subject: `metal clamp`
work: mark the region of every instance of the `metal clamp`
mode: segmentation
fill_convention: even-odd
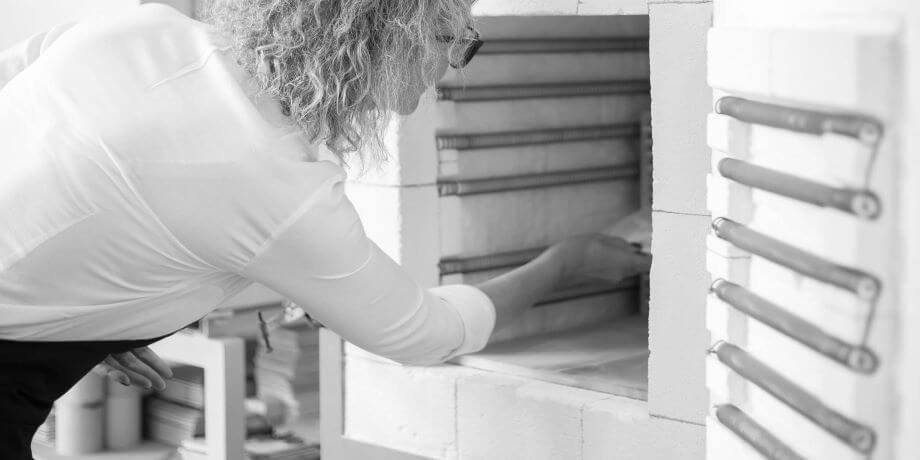
[[[797,453],[745,413],[733,405],[728,404],[714,406],[715,416],[722,424],[749,444],[760,453],[771,460],[805,460],[802,456]]]
[[[830,335],[821,329],[769,301],[738,285],[719,278],[711,285],[711,292],[727,304],[767,325],[819,353],[862,374],[872,374],[878,368],[878,358],[873,352],[864,346],[854,346]]]
[[[826,406],[819,399],[735,345],[722,342],[713,347],[712,351],[722,363],[747,380],[761,388],[857,451],[868,454],[873,450],[876,440],[876,435],[873,429],[855,421]]]
[[[763,234],[723,217],[719,217],[712,222],[712,228],[718,237],[731,243],[735,246],[817,280],[843,288],[866,300],[875,300],[881,291],[881,282],[874,276],[852,268],[838,265]]]
[[[763,125],[798,132],[819,135],[827,133],[834,133],[855,138],[867,143],[873,144],[878,142],[882,135],[883,129],[881,123],[865,116],[836,114],[753,101],[733,96],[725,96],[716,101],[714,109],[716,113],[727,115],[745,122]]]
[[[878,197],[871,191],[854,189],[836,188],[731,158],[724,158],[718,162],[718,170],[722,176],[748,186],[760,189],[783,196],[823,207],[829,207],[853,214],[864,219],[875,219],[880,213],[881,206]]]

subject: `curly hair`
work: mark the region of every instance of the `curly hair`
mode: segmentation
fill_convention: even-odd
[[[436,77],[432,72],[442,52],[440,43],[445,37],[461,37],[472,22],[470,8],[471,0],[212,0],[202,11],[205,20],[230,36],[240,64],[257,79],[262,91],[280,100],[285,113],[304,130],[312,141],[320,140],[344,161],[351,152],[359,152],[362,160],[384,161],[387,156],[383,137],[398,95],[410,81],[421,81],[430,86]],[[461,44],[454,38],[448,46],[452,55]]]

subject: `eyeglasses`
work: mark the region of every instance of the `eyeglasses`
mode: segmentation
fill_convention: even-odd
[[[465,67],[470,62],[484,42],[480,39],[480,35],[476,30],[469,26],[467,26],[467,30],[473,33],[472,35],[467,37],[463,37],[459,39],[452,35],[439,35],[435,37],[439,42],[452,43],[456,41],[463,43],[466,48],[460,60],[449,63],[451,67],[457,69]]]

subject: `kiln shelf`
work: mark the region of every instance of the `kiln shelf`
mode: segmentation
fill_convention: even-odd
[[[612,394],[640,400],[647,400],[648,340],[648,319],[640,314],[627,318],[581,328],[512,340],[491,345],[479,353],[458,357],[455,362],[465,366]]]

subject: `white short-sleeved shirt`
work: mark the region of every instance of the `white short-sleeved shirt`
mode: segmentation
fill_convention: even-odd
[[[310,146],[279,112],[277,103],[260,97],[217,32],[163,5],[143,5],[129,13],[59,27],[0,54],[0,339],[49,341],[139,339],[165,335],[195,321],[256,280],[280,292],[348,340],[372,352],[408,363],[431,363],[483,348],[494,326],[495,308],[487,296],[474,287],[459,285],[423,289],[366,237],[356,212],[343,193],[345,172],[333,162],[302,160]]]

